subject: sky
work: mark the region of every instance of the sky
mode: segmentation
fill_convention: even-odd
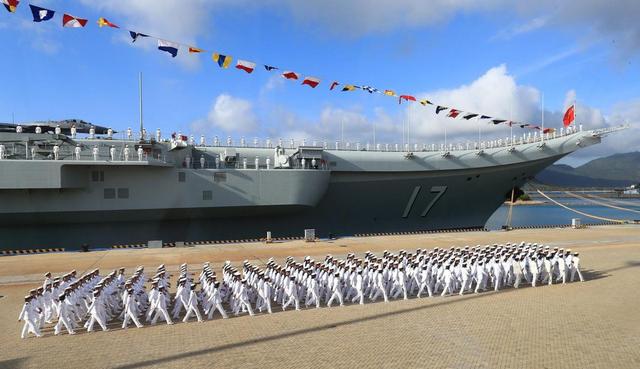
[[[0,8],[0,41],[2,45],[0,84],[0,118],[1,122],[78,118],[124,132],[127,127],[138,127],[138,72],[144,73],[144,125],[150,131],[160,128],[165,135],[175,132],[222,139],[271,140],[344,141],[367,143],[425,143],[460,142],[508,137],[510,128],[505,125],[494,126],[436,115],[433,107],[412,103],[398,104],[398,99],[362,91],[344,92],[328,89],[331,83],[363,85],[428,99],[441,105],[495,117],[540,125],[544,114],[545,127],[560,127],[563,113],[576,100],[578,124],[590,129],[630,123],[630,130],[607,137],[602,144],[576,152],[561,162],[576,166],[594,158],[618,152],[637,151],[640,143],[640,30],[640,1],[569,0],[565,1],[459,0],[306,0],[201,0],[179,1],[157,0],[82,0],[76,1],[34,0],[32,4],[57,11],[52,21],[34,23],[27,1],[21,1],[15,14]],[[191,54],[182,46],[176,58],[157,49],[157,41],[151,38],[131,42],[127,29],[207,50],[200,54]],[[315,89],[279,76],[286,69],[322,80]],[[89,20],[85,28],[62,28],[63,12]],[[233,56],[232,68],[222,69],[210,59],[213,52]],[[255,62],[257,68],[251,75],[234,68],[237,58]],[[95,21],[102,16],[122,29],[99,28]],[[279,67],[279,71],[265,72],[263,63]],[[530,130],[514,128],[516,136]]]

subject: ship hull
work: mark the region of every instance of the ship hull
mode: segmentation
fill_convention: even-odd
[[[302,236],[305,228],[314,228],[319,237],[350,235],[361,233],[402,232],[451,229],[482,228],[493,213],[503,202],[513,187],[520,187],[537,173],[566,154],[561,154],[542,159],[487,167],[449,170],[393,172],[357,171],[335,171],[331,173],[327,186],[320,198],[305,204],[227,206],[157,207],[146,209],[112,209],[79,211],[7,212],[0,214],[0,247],[7,249],[54,247],[77,248],[84,243],[94,247],[106,247],[116,244],[145,243],[149,240],[178,241],[207,241],[261,238],[270,230],[274,237]]]

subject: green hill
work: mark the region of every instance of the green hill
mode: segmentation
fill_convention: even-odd
[[[583,176],[594,177],[605,179],[626,181],[630,181],[634,183],[640,183],[640,152],[635,152],[616,154],[603,158],[593,160],[579,167],[575,168],[575,173]]]
[[[593,160],[576,168],[562,164],[554,165],[544,170],[535,177],[538,181],[545,184],[567,187],[625,187],[634,184],[640,183],[640,152],[633,152],[629,153],[617,154],[606,157]]]

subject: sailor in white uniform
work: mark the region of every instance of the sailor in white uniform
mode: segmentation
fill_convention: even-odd
[[[363,274],[362,276],[363,271],[362,270],[358,270],[356,275],[355,276],[355,282],[352,287],[355,289],[356,293],[352,300],[352,304],[359,300],[359,304],[362,305],[364,304],[363,278]]]
[[[138,318],[137,303],[135,297],[135,292],[132,286],[130,286],[125,290],[124,304],[124,320],[122,326],[123,330],[124,329],[128,328],[128,324],[129,320],[133,321],[137,328],[142,328],[143,325],[139,322]]]
[[[208,301],[210,305],[209,311],[207,313],[209,321],[212,319],[216,309],[225,320],[228,316],[222,305],[222,299],[220,289],[220,282],[216,281],[213,284],[213,288],[209,297]]]
[[[331,294],[327,304],[330,308],[333,302],[337,297],[341,307],[344,305],[343,299],[342,286],[342,282],[340,278],[340,273],[335,273],[329,285],[329,289]]]
[[[21,311],[18,318],[18,321],[24,321],[24,325],[22,330],[21,337],[23,339],[27,338],[28,334],[31,333],[38,337],[42,336],[39,328],[38,317],[39,313],[35,307],[32,303],[34,297],[30,295],[25,297],[25,302]]]
[[[295,276],[290,276],[288,281],[285,281],[285,298],[286,300],[282,307],[283,312],[293,302],[296,310],[300,310],[300,304],[298,296],[298,287],[295,280]]]
[[[576,272],[581,282],[584,282],[584,279],[581,272],[580,273],[579,265],[580,261],[579,256],[579,252],[578,254],[577,252],[573,254],[572,262],[573,266],[571,270],[571,282],[573,282],[575,277]]]
[[[194,313],[198,322],[203,322],[203,320],[198,307],[198,301],[199,299],[197,294],[196,289],[197,282],[190,286],[190,290],[188,300],[186,306],[187,311],[183,319],[183,322],[187,322]]]
[[[155,301],[153,304],[155,308],[155,314],[151,321],[152,325],[156,324],[157,318],[161,317],[165,320],[168,325],[174,324],[171,319],[167,310],[167,299],[165,287],[161,286],[158,288],[158,292],[155,297]]]
[[[60,334],[62,327],[66,328],[69,334],[72,335],[76,333],[73,329],[72,320],[70,316],[69,305],[65,302],[66,294],[62,294],[58,296],[58,301],[56,305],[58,316],[58,321],[54,328],[54,334],[56,335]]]
[[[93,301],[89,307],[88,312],[90,315],[90,319],[88,322],[87,331],[92,333],[94,325],[96,322],[99,324],[103,331],[108,331],[106,324],[106,312],[104,304],[104,300],[99,288],[93,292]]]

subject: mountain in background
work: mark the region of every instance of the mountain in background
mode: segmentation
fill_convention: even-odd
[[[640,152],[629,152],[631,153],[616,154],[606,157],[593,160],[576,168],[562,164],[552,165],[544,170],[536,176],[536,180],[544,184],[567,187],[626,187],[630,185],[640,183]]]

